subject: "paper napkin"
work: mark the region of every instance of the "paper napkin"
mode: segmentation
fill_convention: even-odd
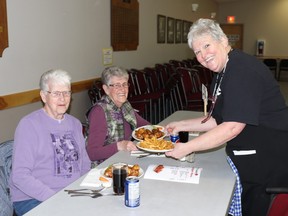
[[[99,187],[104,183],[99,180],[100,176],[102,176],[99,169],[96,168],[92,169],[91,169],[81,183],[80,186],[87,187]],[[107,178],[106,179],[110,182],[106,183],[105,184],[113,183],[112,182],[112,180]]]
[[[177,182],[188,183],[199,184],[200,180],[200,176],[203,169],[202,168],[192,167],[187,167],[169,166],[163,165],[163,169],[155,169],[160,165],[149,165],[149,166],[145,173],[144,177],[145,179],[149,179],[160,180]]]

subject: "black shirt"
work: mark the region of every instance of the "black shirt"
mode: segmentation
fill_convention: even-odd
[[[213,113],[213,116],[216,120],[218,124],[229,121],[233,121],[245,123],[245,124],[255,126],[262,126],[275,129],[288,131],[288,109],[277,82],[274,78],[270,70],[260,61],[256,57],[246,54],[239,50],[234,50],[229,53],[229,57],[223,79],[220,86],[221,92],[217,99]],[[211,88],[213,91],[214,87],[216,78],[215,77]]]

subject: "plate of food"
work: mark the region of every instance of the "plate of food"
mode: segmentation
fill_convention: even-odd
[[[146,138],[150,138],[155,137],[158,139],[163,139],[166,135],[165,129],[163,126],[157,125],[147,125],[145,126],[144,126],[137,128],[132,132],[132,136],[135,140],[140,141],[144,140]]]
[[[169,140],[161,139],[157,139],[154,137],[150,139],[148,138],[144,139],[146,140],[141,141],[136,144],[137,148],[138,148],[144,151],[156,153],[163,153],[169,151],[170,151],[174,148],[174,144]]]
[[[140,178],[144,175],[144,171],[143,170],[138,164],[130,165],[129,163],[128,168],[128,176],[135,176],[139,178]],[[109,166],[100,170],[100,174],[104,176],[104,177],[111,178],[112,178],[112,165]]]

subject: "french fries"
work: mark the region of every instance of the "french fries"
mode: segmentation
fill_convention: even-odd
[[[172,142],[171,141],[163,140],[159,140],[155,137],[150,138],[145,138],[145,140],[141,141],[139,144],[140,147],[148,149],[159,150],[169,150],[174,148],[174,146]]]

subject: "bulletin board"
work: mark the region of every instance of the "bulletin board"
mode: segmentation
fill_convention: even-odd
[[[137,0],[111,0],[111,46],[113,47],[113,51],[120,51],[137,50],[139,42],[139,4]]]
[[[3,54],[4,49],[8,47],[8,33],[7,18],[6,1],[7,0],[0,0],[0,57],[2,57],[2,52]]]

